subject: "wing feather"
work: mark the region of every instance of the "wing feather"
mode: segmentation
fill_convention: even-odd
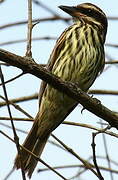
[[[50,71],[52,71],[52,69],[55,63],[57,58],[58,58],[60,52],[64,45],[65,41],[66,29],[61,35],[56,42],[55,46],[50,56],[48,63],[45,68]],[[39,92],[39,108],[41,103],[41,102],[43,94],[47,85],[48,84],[44,81],[42,81],[41,84]]]

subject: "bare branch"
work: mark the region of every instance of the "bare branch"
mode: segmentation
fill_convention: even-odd
[[[68,22],[69,21],[71,20],[70,16],[68,19],[68,17],[56,16],[52,16],[54,17],[49,17],[41,18],[33,19],[32,23],[33,22],[40,22],[51,21],[55,21],[59,20]],[[0,25],[0,30],[10,27],[15,26],[27,24],[29,22],[27,20],[23,20],[21,21],[15,22],[2,25],[1,27]],[[107,16],[108,20],[113,20],[117,21],[118,19],[118,17],[112,17],[108,16],[108,18]]]
[[[113,61],[108,61],[104,63],[106,64],[118,64],[118,60],[111,60]]]
[[[4,50],[0,49],[0,57],[1,61],[8,63],[13,66],[17,67],[23,70],[25,74],[26,73],[29,73],[45,81],[51,85],[55,88],[62,92],[63,92],[68,95],[84,106],[84,108],[88,110],[96,115],[101,118],[108,122],[111,126],[117,128],[118,130],[118,115],[107,108],[100,103],[101,102],[97,100],[97,101],[93,98],[90,97],[75,85],[73,83],[67,82],[62,81],[62,80],[51,73],[45,68],[44,68],[36,63],[30,59],[27,58],[28,59],[26,62],[26,58],[20,56],[14,54]]]
[[[60,17],[57,16],[53,17],[49,17],[41,18],[37,18],[32,20],[33,23],[39,22],[54,21],[60,20],[63,21],[70,21],[71,19],[72,18]],[[20,25],[24,25],[28,23],[28,21],[27,20],[23,20],[21,21],[16,22],[5,24],[0,26],[0,30],[11,27]]]
[[[0,46],[9,45],[20,43],[23,43],[27,41],[27,39],[20,39],[18,40],[14,40],[5,42],[1,42],[0,45]],[[54,40],[58,39],[55,37],[46,36],[42,37],[36,37],[32,38],[32,41],[47,40]]]
[[[118,130],[118,118],[117,114],[113,112],[109,109],[102,105],[101,103],[90,97],[75,85],[69,82],[65,82],[51,73],[47,70],[30,59],[27,58],[28,59],[26,62],[26,58],[22,57],[1,49],[0,50],[0,57],[1,61],[8,63],[23,70],[25,74],[26,73],[29,73],[45,81],[60,91],[65,93],[77,101],[84,106],[84,108],[88,110],[96,115],[101,118],[108,122],[111,126],[117,128]]]
[[[112,90],[104,90],[96,89],[92,89],[88,91],[88,94],[105,95],[118,95],[118,91]],[[34,100],[38,99],[38,93],[34,93],[36,94],[32,94],[28,96],[18,97],[20,98],[9,99],[10,102],[14,103],[18,103],[26,101]],[[7,105],[6,104],[6,102],[0,102],[0,107]]]
[[[92,89],[94,90],[89,90],[89,92],[87,93],[91,94],[104,95],[118,95],[118,91],[112,90],[107,90],[95,89],[96,90]]]
[[[18,98],[10,99],[8,100],[12,103],[17,103],[31,100],[35,99],[33,100],[38,99],[38,93],[36,93],[29,96],[25,96],[21,97]],[[7,105],[6,104],[6,102],[0,102],[0,107]],[[0,95],[0,97],[1,97],[1,96]]]

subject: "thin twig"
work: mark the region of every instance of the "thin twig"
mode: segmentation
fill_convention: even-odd
[[[71,127],[71,125],[76,126],[84,127],[90,129],[92,129],[98,131],[98,133],[104,133],[108,135],[110,135],[114,137],[118,138],[118,134],[114,133],[110,131],[103,131],[103,129],[95,127],[91,125],[82,123],[78,123],[74,122],[64,121],[62,124],[70,125]]]
[[[28,0],[28,27],[27,40],[27,46],[26,55],[27,57],[31,57],[32,59],[32,54],[31,50],[32,44],[32,31],[33,27],[32,22],[32,0]]]
[[[118,20],[118,16],[108,16],[107,18],[108,20],[112,20],[117,21]]]
[[[4,81],[4,78],[1,67],[0,65],[0,75],[1,81],[3,85],[3,87],[2,85],[5,97],[7,103],[7,107],[10,119],[13,132],[14,136],[14,139],[18,153],[20,157],[21,169],[22,176],[23,180],[26,180],[25,174],[22,161],[22,157],[20,151],[19,141],[19,137],[17,135],[14,124],[12,117],[11,110],[9,104],[7,92]]]
[[[107,130],[111,128],[112,127],[108,125],[108,126],[101,131],[94,133],[92,133],[92,144],[91,144],[93,152],[93,160],[94,164],[99,176],[100,180],[104,180],[104,179],[101,173],[97,164],[96,156],[95,145],[96,147],[95,140],[96,135],[101,134],[99,133],[103,133]]]
[[[96,89],[92,89],[88,91],[88,94],[92,94],[103,95],[118,95],[118,91],[112,90],[104,90]],[[33,100],[38,99],[38,93],[34,93],[36,94],[32,94],[28,96],[19,97],[19,98],[10,99],[9,101],[13,103],[19,103],[25,101]],[[6,102],[0,102],[0,107],[7,105],[6,104]],[[6,83],[8,83],[7,80]]]
[[[85,127],[86,128],[95,130],[99,132],[100,133],[104,133],[111,136],[118,138],[118,134],[114,133],[110,131],[103,131],[103,129],[95,127],[96,126],[92,126],[88,124],[80,123],[65,121],[61,123],[64,124],[72,126],[73,125],[74,126]],[[31,122],[35,120],[32,118],[19,118],[13,117],[13,120],[16,121],[22,121]],[[9,122],[10,118],[8,117],[0,117],[0,120],[8,120]]]
[[[0,43],[0,46],[9,45],[20,43],[23,43],[27,41],[27,39],[18,39],[20,40],[15,40],[3,42]],[[55,37],[46,36],[42,37],[36,37],[32,38],[32,41],[47,40],[54,40],[58,39]]]
[[[7,180],[11,175],[14,171],[15,169],[13,167],[5,177],[3,180]]]
[[[1,98],[6,101],[6,106],[7,104],[7,103],[13,105],[11,106],[16,107],[14,108],[21,112],[28,117],[33,119],[33,117],[22,108],[18,105],[8,100],[8,103],[6,100],[3,96],[0,96],[0,98]],[[13,118],[12,117],[12,119],[13,119]]]
[[[104,63],[106,64],[118,64],[118,60],[111,60],[113,61],[108,61]]]
[[[37,0],[33,0],[33,2],[37,5],[38,5],[47,11],[51,13],[54,17],[58,17],[61,18],[61,16],[56,12],[41,2],[40,2]],[[65,21],[67,20],[63,21],[68,24],[69,24],[69,21]]]
[[[19,143],[19,146],[30,154],[36,159],[47,167],[60,177],[64,180],[67,180],[65,177],[55,170],[49,165],[46,163],[41,159],[37,156],[31,152],[23,146],[22,147]],[[10,140],[15,143],[15,140],[14,140],[5,133],[4,132],[0,130],[0,133]]]
[[[57,169],[61,169],[72,168],[76,168],[80,167],[81,168],[85,168],[85,166],[81,164],[76,164],[78,165],[67,165],[63,166],[65,165],[59,166],[55,166],[52,168]],[[106,171],[118,174],[118,170],[108,168],[103,166],[99,166],[99,169]],[[41,168],[37,170],[37,172],[41,172],[51,170],[47,168],[42,168],[41,170]],[[92,167],[95,168],[94,164]],[[86,168],[85,170],[87,170]]]
[[[82,165],[66,165],[64,166],[57,166],[52,168],[54,169],[67,168],[71,168],[76,167],[74,168],[81,167],[86,167]],[[110,173],[113,173],[114,171],[111,167],[111,166],[107,169],[108,168],[104,169],[106,168],[104,167],[99,166],[99,169],[108,170],[109,171],[110,169]],[[52,141],[48,140],[48,142],[52,144],[57,146],[58,147],[63,149],[64,151],[65,149],[63,147],[56,143]],[[0,122],[0,125],[4,126],[11,129],[11,126],[5,124]],[[27,132],[20,129],[16,128],[16,130],[22,133],[23,133],[27,134]],[[42,169],[40,169],[36,172],[39,172],[48,170],[50,169],[44,168]],[[80,173],[75,176],[77,176],[81,173],[83,172],[81,171]],[[95,158],[100,158],[98,156]],[[116,172],[115,170],[115,173],[118,173],[118,171]],[[113,163],[117,163],[115,162],[113,161]],[[110,158],[109,161],[111,161]],[[85,168],[84,172],[86,170]]]
[[[104,45],[111,47],[118,48],[118,44],[107,43]]]
[[[52,16],[54,17],[49,17],[41,18],[33,19],[33,22],[38,22],[53,21],[58,21],[56,20],[61,21],[59,20],[64,21],[69,21],[72,19],[69,17],[64,17],[60,16],[62,17],[58,16],[60,17],[56,16]],[[19,21],[11,23],[5,24],[0,26],[0,30],[10,27],[21,25],[27,24],[28,21],[26,20],[21,20],[23,21]],[[116,20],[117,22],[118,18],[118,17],[106,17],[110,20]]]
[[[35,119],[31,118],[21,118],[13,117],[13,120],[16,121],[22,121],[31,122]],[[4,117],[0,116],[0,120],[6,120],[4,121],[8,120],[9,122],[10,118],[8,117]]]
[[[88,93],[88,94],[92,94],[103,95],[118,95],[118,91],[116,90],[117,91],[113,90],[107,90],[95,89],[91,89],[93,90],[89,90]]]
[[[102,133],[103,140],[105,152],[106,154],[106,159],[108,164],[108,168],[111,169],[112,169],[111,166],[111,164],[108,151],[107,145],[106,138],[104,133]],[[113,180],[113,178],[114,180],[113,175],[111,171],[109,172],[110,174],[111,180]],[[103,127],[102,123],[101,124],[101,128],[103,128]],[[101,122],[103,121],[100,119],[100,123]]]
[[[94,133],[92,133],[92,144],[91,144],[93,152],[93,161],[98,174],[98,176],[100,180],[104,180],[104,179],[97,164],[96,155],[95,146],[96,146],[95,142],[95,138],[96,134]]]
[[[29,96],[24,96],[17,98],[10,99],[8,100],[12,103],[18,103],[22,102],[26,101],[24,102],[32,100],[37,100],[38,98],[38,93],[34,93],[36,94],[33,94]],[[6,102],[0,102],[0,107],[1,107],[6,105]]]
[[[1,125],[7,128],[11,129],[13,128],[9,125],[5,124],[1,122],[0,121],[0,125]],[[21,129],[17,128],[15,128],[15,130],[25,134],[29,134],[27,132]]]
[[[71,19],[72,18],[63,17],[59,17],[55,16],[53,17],[49,17],[41,18],[37,18],[32,20],[33,23],[41,22],[54,21],[58,21],[56,20],[63,21],[70,21]],[[29,22],[26,20],[21,20],[23,21],[19,21],[11,23],[5,24],[0,26],[0,30],[2,30],[6,28],[17,26],[26,24]]]
[[[51,13],[52,15],[56,17],[60,17],[58,13],[47,6],[43,4],[44,3],[37,1],[39,0],[33,0],[33,4],[34,3],[39,6],[43,8],[47,11]]]
[[[22,76],[24,73],[23,72],[18,75],[4,82],[6,84],[15,80]],[[1,82],[0,87],[2,84]]]
[[[104,167],[100,166],[100,169],[107,171],[111,171],[118,174],[118,171],[116,170],[109,169]],[[0,133],[10,140],[10,141],[15,142],[14,140],[2,131],[0,129]],[[40,162],[40,159],[35,155],[33,153],[31,154],[31,152],[27,150],[27,149],[20,145],[20,147],[27,151],[29,153],[35,157],[37,157],[37,160],[38,158]],[[94,169],[94,165],[91,164],[91,165]],[[81,167],[85,167],[86,166],[80,165]],[[49,169],[50,169],[50,168],[49,167]]]
[[[83,163],[85,167],[86,168],[90,170],[92,172],[98,177],[98,175],[92,168],[91,163],[90,163],[83,159],[77,154],[69,147],[56,137],[55,135],[51,134],[51,136],[63,146],[67,151],[73,155]]]

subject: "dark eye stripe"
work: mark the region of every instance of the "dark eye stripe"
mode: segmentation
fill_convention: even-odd
[[[106,24],[107,26],[107,22],[105,14],[99,9],[94,9],[90,8],[86,7],[88,8],[85,7],[77,6],[77,11],[78,11],[83,14],[87,15],[88,17],[92,17],[93,18],[97,21],[103,24]]]
[[[84,9],[93,10],[99,12],[99,13],[104,15],[105,16],[106,16],[104,12],[98,7],[97,6],[90,3],[84,3],[76,6],[78,7],[76,8],[80,8],[79,7]]]
[[[105,14],[102,13],[102,12],[95,9],[82,7],[80,6],[81,7],[77,7],[77,10],[80,12],[89,16],[92,16],[93,18],[93,14],[97,16],[103,16],[104,18]]]

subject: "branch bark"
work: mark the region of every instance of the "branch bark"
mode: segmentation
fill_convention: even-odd
[[[25,73],[29,73],[45,81],[51,85],[55,88],[62,92],[66,93],[68,96],[73,98],[74,99],[84,107],[84,108],[93,113],[97,116],[103,119],[108,122],[111,126],[116,128],[117,130],[118,128],[118,115],[103,105],[102,106],[101,102],[91,97],[85,93],[74,84],[73,84],[69,82],[65,82],[60,79],[51,73],[45,68],[40,65],[39,65],[30,59],[25,57],[22,57],[4,50],[0,49],[0,60],[18,68],[20,68]]]

